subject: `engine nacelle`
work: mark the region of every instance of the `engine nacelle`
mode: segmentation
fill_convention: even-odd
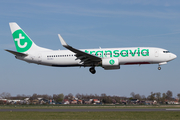
[[[106,70],[116,69],[120,69],[119,60],[116,58],[106,58],[102,59],[102,67]]]

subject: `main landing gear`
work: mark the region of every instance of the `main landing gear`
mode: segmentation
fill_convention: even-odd
[[[92,67],[88,70],[93,74],[97,73],[96,72],[95,67]]]
[[[158,70],[161,70],[161,67],[159,65]]]

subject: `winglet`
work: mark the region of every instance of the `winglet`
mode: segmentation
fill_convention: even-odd
[[[59,33],[58,36],[62,45],[64,46],[68,46],[68,45],[61,36]]]

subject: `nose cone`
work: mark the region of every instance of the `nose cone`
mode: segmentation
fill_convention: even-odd
[[[174,54],[171,55],[172,60],[178,57]]]

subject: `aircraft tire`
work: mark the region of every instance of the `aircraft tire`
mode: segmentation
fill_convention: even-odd
[[[88,70],[93,74],[97,73],[96,72],[95,68],[93,67],[92,67]]]
[[[158,70],[161,70],[161,67],[158,67]]]

